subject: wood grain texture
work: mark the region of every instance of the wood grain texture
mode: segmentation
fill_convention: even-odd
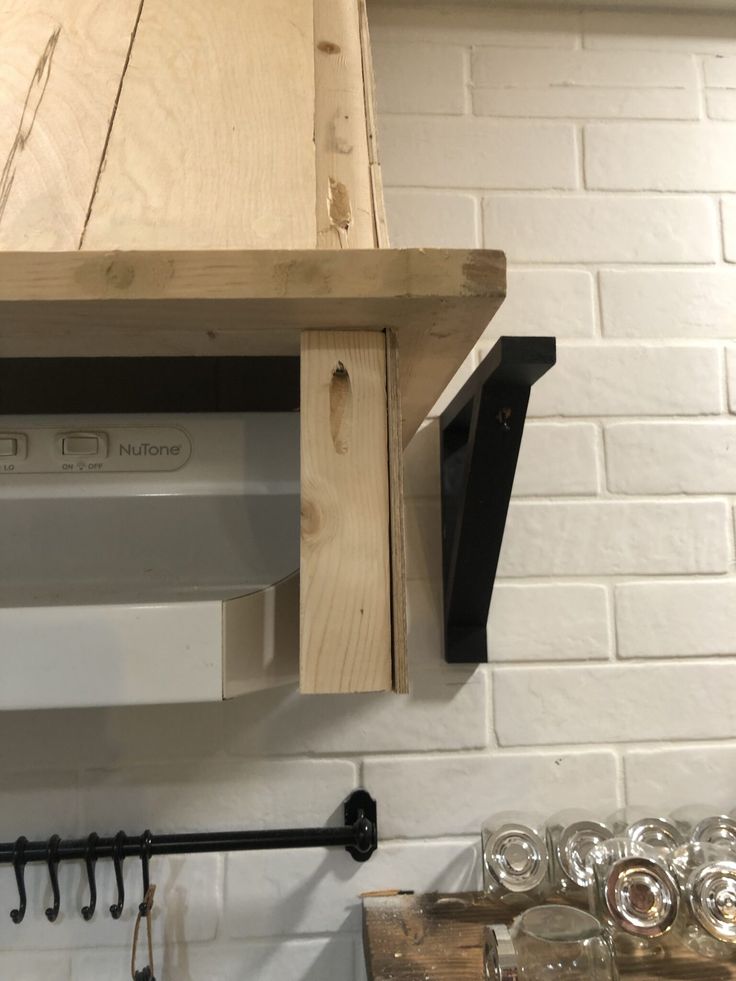
[[[120,0],[112,5],[101,0],[0,0],[0,249],[77,249],[101,162],[115,101],[141,0]]]
[[[301,586],[300,689],[306,693],[385,691],[392,687],[389,513],[389,496],[385,334],[378,332],[304,331],[301,344],[301,479],[302,517],[300,574]]]
[[[393,690],[399,694],[409,693],[407,634],[407,604],[403,466],[401,423],[400,359],[397,337],[393,330],[386,330],[388,445],[391,569],[392,654]]]
[[[362,54],[364,94],[368,143],[371,191],[376,243],[379,248],[386,248],[390,247],[378,142],[378,131],[376,117],[376,99],[375,82],[367,10],[365,0],[358,0],[360,40]]]
[[[314,204],[315,171],[313,131],[315,105],[312,0],[186,0],[145,0],[98,188],[84,239],[84,249],[143,248],[313,248],[316,243]]]
[[[370,248],[376,245],[375,227],[368,147],[368,140],[358,0],[314,0],[315,80],[316,214],[318,248]]]
[[[363,902],[363,929],[368,981],[483,981],[484,927],[490,923],[509,923],[519,911],[497,901],[490,901],[480,893],[464,893],[456,895],[446,894],[365,896]],[[697,957],[684,948],[672,946],[664,959],[645,966],[619,965],[621,978],[630,981],[734,981],[736,977],[736,961],[722,962]]]
[[[187,354],[299,354],[299,330],[312,328],[394,330],[399,341],[403,442],[407,443],[493,317],[505,294],[505,257],[499,252],[480,250],[370,250],[244,251],[92,253],[0,253],[0,356],[89,356]]]

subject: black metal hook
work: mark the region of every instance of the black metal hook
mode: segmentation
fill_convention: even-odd
[[[140,854],[142,870],[143,890],[143,900],[139,905],[139,911],[141,916],[146,916],[149,911],[149,890],[150,886],[149,865],[153,837],[151,831],[146,829],[141,837]]]
[[[99,837],[94,831],[88,837],[84,857],[88,882],[90,899],[89,904],[81,908],[81,913],[85,921],[90,921],[94,915],[96,907],[97,897],[97,892],[95,874],[95,868],[97,860],[96,848]]]
[[[45,914],[48,920],[53,923],[58,917],[60,906],[60,894],[58,878],[59,854],[60,837],[54,834],[49,840],[48,844],[47,859],[48,870],[52,888],[53,902],[52,906],[45,910]]]
[[[125,832],[119,831],[116,835],[113,842],[113,856],[112,854],[117,891],[117,903],[110,907],[110,912],[113,919],[119,919],[123,910],[125,896],[122,865],[124,858],[124,854],[123,850],[127,839]]]
[[[28,841],[25,836],[21,836],[16,840],[13,853],[13,863],[19,896],[19,905],[17,909],[13,909],[10,914],[12,921],[16,924],[20,924],[24,918],[27,904],[24,876],[26,863],[25,852]]]

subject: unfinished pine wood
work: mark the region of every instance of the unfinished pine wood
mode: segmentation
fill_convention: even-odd
[[[315,107],[312,0],[185,0],[145,0],[100,180],[83,243],[85,249],[142,248],[214,249],[221,248],[308,248],[316,245],[314,202],[315,170],[313,132]]]
[[[392,688],[392,642],[390,573],[388,443],[385,334],[379,332],[304,331],[301,343],[301,485],[302,515],[300,576],[301,580],[300,689],[306,693],[385,691]]]
[[[103,155],[109,126],[141,0],[120,0],[113,4],[98,0],[0,0],[0,249],[77,249]]]
[[[367,10],[365,0],[358,0],[360,37],[363,67],[364,97],[365,102],[371,193],[377,247],[388,248],[390,244],[386,214],[378,142],[378,135],[376,119],[376,103],[375,82]]]
[[[358,0],[314,0],[316,197],[317,246],[321,248],[369,248],[376,245],[376,239],[370,171],[361,39]]]
[[[374,250],[69,253],[0,253],[0,356],[97,356],[182,354],[299,354],[299,330],[311,328],[374,330],[394,329],[399,340],[403,443],[407,443],[497,311],[505,293],[505,261],[503,253],[483,250]]]
[[[401,417],[400,367],[398,341],[393,330],[386,330],[388,448],[390,521],[389,526],[391,557],[392,658],[393,689],[396,693],[405,694],[409,692],[407,638],[407,612],[403,466]]]
[[[394,981],[483,981],[484,928],[487,924],[511,921],[519,910],[476,893],[415,895],[394,893],[385,895],[365,895],[363,902],[364,950],[369,981],[380,981],[390,978]],[[621,977],[633,981],[655,981],[662,978],[671,981],[734,981],[736,977],[736,961],[720,962],[698,957],[681,947],[672,946],[663,960],[645,966],[619,965]]]

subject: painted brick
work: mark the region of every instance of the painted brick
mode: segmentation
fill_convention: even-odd
[[[664,119],[688,120],[699,118],[700,98],[696,88],[593,88],[563,88],[525,87],[521,88],[476,88],[473,93],[473,112],[480,116],[561,118]]]
[[[728,121],[736,121],[736,90],[732,89],[712,89],[705,92],[707,113],[710,119]]]
[[[54,816],[55,832],[61,835],[77,835],[81,830],[77,773],[73,771],[56,770],[3,772],[0,777],[2,789],[2,806],[0,810],[0,841],[15,840],[21,833],[30,839],[43,839],[49,837],[48,817],[50,813]],[[16,741],[15,766],[19,765],[18,745]],[[22,712],[7,714],[21,717]],[[47,746],[47,768],[50,763]]]
[[[700,744],[696,746],[653,750],[631,750],[625,754],[625,782],[627,798],[630,802],[646,801],[663,808],[674,809],[693,802],[731,810],[734,805],[734,787],[736,779],[736,747],[719,747]]]
[[[232,854],[228,857],[227,888],[225,906],[225,932],[231,938],[361,930],[360,893],[373,890],[398,889],[458,891],[478,886],[480,877],[480,866],[477,845],[460,842],[432,842],[428,843],[382,844],[369,862],[362,864],[354,862],[341,850],[312,849]]]
[[[82,797],[85,827],[137,827],[147,814],[156,813],[159,825],[173,832],[224,830],[234,827],[271,828],[279,825],[292,806],[295,793],[305,798],[300,805],[300,818],[306,826],[317,826],[326,822],[335,809],[357,784],[356,766],[347,761],[284,761],[220,762],[209,760],[204,772],[200,761],[169,766],[146,766],[108,771],[91,771],[82,776]],[[218,802],[215,814],[202,807],[202,799]]]
[[[483,349],[490,349],[496,338],[503,334],[532,336],[549,334],[559,337],[592,337],[595,331],[593,278],[590,272],[583,270],[557,269],[512,269],[507,273],[507,297],[491,323],[482,342]]]
[[[514,584],[499,582],[494,588],[488,625],[488,647],[490,661],[583,660],[607,659],[611,652],[609,604],[605,587],[593,584]]]
[[[533,387],[528,413],[533,416],[580,416],[701,414],[721,412],[722,407],[721,375],[722,371],[720,352],[716,346],[678,346],[626,344],[622,343],[594,346],[571,343],[558,345],[556,366]]]
[[[16,978],[25,981],[70,981],[70,960],[66,955],[25,952],[21,954],[5,952],[0,952],[0,973],[3,978],[12,979]],[[118,975],[119,977],[120,960],[118,956]]]
[[[381,118],[379,130],[383,173],[387,186],[406,186],[460,188],[575,188],[578,181],[574,126],[564,123],[498,122],[494,120],[465,117],[399,116],[388,115]]]
[[[609,490],[627,494],[682,493],[736,493],[736,420],[707,422],[623,423],[606,427],[605,436],[608,482]]]
[[[551,813],[570,807],[592,808],[597,811],[614,811],[617,805],[617,768],[615,755],[611,752],[569,753],[560,752],[556,754],[504,754],[382,759],[368,759],[364,764],[366,784],[379,800],[391,800],[391,809],[381,820],[381,833],[388,838],[414,837],[417,831],[417,801],[432,800],[432,806],[422,818],[422,834],[428,837],[459,834],[476,834],[484,820],[494,812],[507,810]]]
[[[616,587],[615,597],[618,646],[620,657],[655,657],[662,658],[736,654],[736,579],[718,580],[693,580],[685,582],[644,582],[623,584]]]
[[[668,196],[550,195],[497,195],[484,200],[484,240],[487,247],[502,246],[511,262],[610,262],[695,263],[716,261],[719,251],[717,217],[713,202],[703,197]]]
[[[479,204],[477,199],[468,194],[406,190],[388,189],[385,195],[391,245],[396,248],[422,247],[473,248],[480,244],[480,233]]]
[[[405,503],[406,575],[409,580],[420,579],[438,580],[442,574],[442,546],[441,507],[440,500],[438,496],[433,498],[419,499],[408,499]]]
[[[729,390],[729,406],[732,413],[736,414],[736,347],[729,347],[727,354],[728,392]]]
[[[726,260],[730,262],[736,262],[736,197],[728,196],[722,200],[723,237],[724,239],[724,251]]]
[[[633,664],[621,665],[535,667],[503,667],[494,670],[493,688],[495,728],[499,743],[504,746],[637,742],[657,740],[717,739],[732,735],[736,724],[736,703],[732,694],[736,676],[736,662],[671,663],[666,666]]]
[[[703,59],[703,73],[706,86],[730,89],[736,88],[736,57],[730,57],[708,57]]]
[[[470,676],[463,670],[444,669],[440,671],[412,672],[412,694],[400,697],[387,694],[345,696],[339,698],[328,696],[300,696],[296,691],[281,689],[245,696],[227,703],[228,744],[232,752],[250,756],[313,753],[355,753],[441,749],[467,749],[483,747],[487,744],[487,690],[485,672],[477,671]]]
[[[414,42],[384,42],[375,47],[374,58],[378,108],[381,113],[412,113],[461,114],[465,111],[466,85],[465,71],[466,51],[460,46]]]
[[[625,123],[589,124],[585,131],[585,164],[586,186],[595,189],[704,191],[736,191],[736,169],[730,164],[736,156],[736,126],[726,123],[652,123]]]
[[[338,981],[351,981],[355,956],[355,941],[350,936],[325,939],[284,940],[233,944],[182,945],[165,947],[162,952],[154,952],[158,976],[176,981],[199,978],[209,981],[242,981],[247,978],[262,981],[324,981],[329,978]],[[74,958],[72,981],[118,981],[122,977],[120,951],[82,952]]]
[[[209,757],[219,749],[222,741],[222,705],[202,704],[118,707],[102,709],[0,712],[0,767],[10,768],[18,761],[17,746],[23,744],[23,764],[26,769],[47,770],[49,763],[49,746],[54,745],[54,763],[61,768],[108,766],[142,761],[150,762]]]
[[[585,48],[631,50],[647,52],[660,51],[682,51],[699,54],[727,54],[736,52],[736,31],[732,14],[717,15],[710,13],[685,12],[677,13],[668,8],[662,12],[616,11],[587,11],[583,13],[583,40]]]
[[[599,489],[598,458],[598,428],[591,423],[576,423],[564,424],[531,422],[525,426],[514,482],[513,492],[516,497],[531,496],[595,495]]]
[[[635,52],[594,52],[586,50],[566,51],[545,51],[518,49],[502,51],[493,48],[477,47],[473,51],[472,74],[474,84],[479,87],[522,89],[531,88],[569,88],[578,89],[606,87],[612,89],[627,87],[639,89],[654,88],[682,89],[696,86],[695,61],[687,55],[674,53],[650,53],[646,59]]]
[[[598,501],[569,503],[523,502],[511,503],[498,574],[506,577],[587,575],[721,573],[727,571],[729,562],[728,513],[725,503],[720,501],[666,502],[635,502]]]
[[[393,2],[379,3],[370,5],[371,40],[377,49],[387,41],[452,43],[470,46],[477,44],[490,44],[502,47],[506,46],[575,48],[578,44],[579,22],[577,12],[529,9],[521,10],[459,6],[423,6],[420,17],[416,7],[403,7]]]
[[[438,500],[440,492],[440,466],[439,461],[440,443],[439,422],[435,419],[425,421],[404,450],[404,492],[406,498],[429,497]]]
[[[87,897],[86,875],[82,863],[66,863],[60,868],[61,912],[52,928],[43,914],[51,899],[47,868],[42,864],[28,865],[26,872],[28,903],[27,912],[21,930],[6,916],[0,917],[0,948],[11,950],[37,950],[117,947],[119,977],[129,951],[141,888],[140,862],[127,861],[123,864],[125,893],[128,900],[120,920],[113,920],[106,909],[116,893],[112,862],[100,860],[96,867],[98,906],[94,919],[88,924],[81,916],[78,907]],[[157,885],[156,902],[153,913],[154,948],[184,938],[191,944],[214,939],[222,906],[223,888],[223,857],[216,854],[153,858],[151,865],[151,881]],[[0,899],[3,909],[10,909],[17,904],[17,892],[11,874],[3,878]],[[143,815],[134,832],[139,833],[154,815],[150,811]],[[55,827],[53,810],[50,806],[45,812],[48,832]],[[212,802],[208,800],[206,808],[212,813]]]
[[[451,402],[462,387],[464,383],[468,380],[477,364],[477,356],[474,350],[466,358],[428,414],[428,418],[434,418],[440,416],[444,410]]]
[[[736,270],[726,267],[672,270],[605,270],[600,273],[603,335],[619,337],[695,338],[712,337],[733,337],[736,333]]]

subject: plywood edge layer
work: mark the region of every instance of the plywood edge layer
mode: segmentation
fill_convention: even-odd
[[[223,602],[223,698],[227,699],[259,690],[297,682],[299,667],[299,572],[295,573],[268,588]]]
[[[407,635],[406,563],[404,505],[401,398],[399,379],[399,348],[395,333],[389,329],[386,334],[388,448],[389,484],[389,527],[391,558],[392,669],[393,675],[393,690],[398,694],[409,694]]]

